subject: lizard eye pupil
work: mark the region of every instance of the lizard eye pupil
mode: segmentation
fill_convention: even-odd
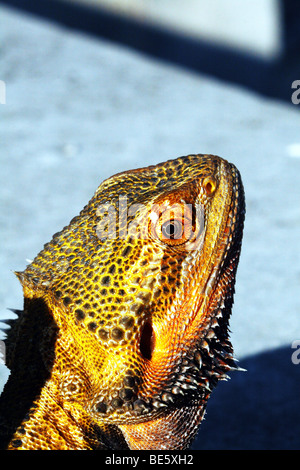
[[[187,242],[191,241],[197,230],[195,210],[192,204],[182,201],[172,204],[167,200],[164,205],[156,206],[149,218],[151,222],[150,227],[149,225],[151,236],[159,240],[170,247],[183,245],[182,249]]]
[[[171,220],[163,223],[161,229],[163,237],[167,239],[178,239],[182,237],[182,230],[183,232],[182,223],[178,220]]]

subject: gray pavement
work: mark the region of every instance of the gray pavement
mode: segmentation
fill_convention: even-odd
[[[300,338],[300,178],[300,124],[299,107],[265,99],[242,89],[153,60],[111,43],[94,39],[0,7],[0,79],[6,82],[6,105],[0,105],[1,172],[0,177],[0,218],[1,236],[0,259],[1,280],[0,289],[0,320],[12,315],[6,308],[22,308],[22,291],[12,270],[22,270],[52,236],[78,214],[102,180],[120,171],[156,163],[190,153],[210,153],[219,155],[234,163],[242,174],[246,193],[247,211],[242,254],[237,278],[236,295],[231,324],[232,340],[236,355],[250,372],[235,374],[230,382],[222,383],[213,395],[196,448],[300,448],[299,437],[300,418],[299,407],[300,367],[291,362],[292,342]],[[0,387],[7,376],[7,369],[0,365]]]

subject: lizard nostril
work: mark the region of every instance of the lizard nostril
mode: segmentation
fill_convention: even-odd
[[[145,359],[151,360],[155,344],[155,337],[153,328],[150,322],[146,322],[143,327],[141,335],[140,344],[140,351],[142,355]]]

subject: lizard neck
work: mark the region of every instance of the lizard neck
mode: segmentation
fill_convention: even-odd
[[[51,450],[60,449],[65,450],[70,449],[74,450],[78,449],[92,449],[96,447],[93,443],[93,439],[89,440],[86,439],[82,430],[77,424],[73,416],[61,405],[57,399],[59,397],[53,397],[52,384],[50,380],[42,389],[39,397],[31,406],[24,416],[19,425],[13,434],[7,447],[8,450],[25,450],[32,449],[33,444],[35,449],[44,450]],[[51,440],[48,439],[51,435]]]
[[[7,365],[11,369],[11,373],[0,399],[0,421],[1,431],[0,448],[10,450],[29,450],[33,448],[41,450],[52,450],[61,449],[84,450],[128,449],[121,432],[116,426],[106,424],[100,425],[91,419],[80,400],[72,400],[75,384],[71,376],[58,359],[70,343],[69,338],[60,334],[59,329],[53,320],[53,316],[44,300],[40,298],[29,299],[25,298],[24,309],[9,332],[7,340]],[[30,342],[24,332],[30,333]],[[65,397],[69,389],[70,396]]]
[[[53,351],[57,333],[57,329],[46,305],[41,299],[36,299],[30,303],[25,301],[24,308],[8,333],[6,343],[6,355],[7,365],[10,370],[10,375],[0,399],[0,420],[2,432],[1,435],[1,448],[6,448],[12,437],[18,428],[27,421],[34,402],[39,399],[42,390],[50,376],[53,360],[53,354],[50,354],[47,361],[44,360],[43,350],[48,346]],[[23,332],[28,332],[28,336]]]
[[[23,417],[21,423],[10,438],[10,442],[6,446],[7,450],[29,450],[33,448],[40,450],[105,450],[117,443],[120,449],[120,444],[121,434],[113,427],[110,429],[101,428],[97,425],[91,423],[84,410],[74,404],[67,402],[61,402],[59,395],[53,386],[51,379],[43,388],[39,397],[31,406],[27,413]],[[109,436],[109,443],[106,437]]]

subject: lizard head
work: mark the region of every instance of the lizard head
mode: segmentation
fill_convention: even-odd
[[[83,415],[84,419],[108,428],[112,425],[121,431],[130,448],[166,449],[185,448],[193,437],[203,416],[206,403],[212,389],[234,364],[228,333],[228,322],[232,307],[236,269],[240,252],[245,208],[243,189],[239,173],[233,165],[218,157],[209,155],[191,155],[153,166],[120,173],[104,181],[86,207],[60,232],[56,234],[24,272],[18,274],[23,286],[27,311],[34,299],[43,299],[49,310],[58,329],[51,369],[51,382],[64,408]]]

